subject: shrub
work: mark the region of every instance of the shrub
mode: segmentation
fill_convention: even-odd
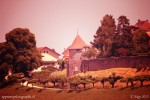
[[[38,80],[39,83],[44,85],[44,90],[49,80],[50,72],[48,71],[42,71],[40,72],[34,72],[32,76],[32,79],[34,79]]]
[[[140,85],[142,88],[144,81],[149,81],[150,79],[150,75],[144,75],[140,76],[136,76],[134,77],[135,81],[140,81]]]
[[[111,85],[112,85],[112,88],[114,88],[115,83],[119,80],[123,78],[124,77],[118,76],[117,77],[115,73],[111,73],[113,74],[109,76],[108,80]]]
[[[89,79],[90,83],[92,83],[93,87],[95,87],[94,84],[99,81],[97,79],[96,77],[92,77],[90,78]]]
[[[13,74],[9,76],[8,77],[8,82],[12,83],[16,82],[20,82],[18,81],[24,77],[24,73],[16,73],[14,74]]]
[[[54,87],[57,85],[55,84],[59,82],[59,77],[55,75],[52,75],[49,77],[49,81],[53,83]]]
[[[76,90],[76,89],[80,83],[80,77],[78,76],[74,76],[76,77],[70,78],[69,79],[70,89],[71,87],[72,86],[73,86],[75,90]]]
[[[62,88],[64,88],[64,85],[67,81],[68,83],[68,78],[66,76],[62,75],[60,77],[59,75],[59,79],[58,82],[61,83]]]
[[[52,72],[58,70],[58,69],[53,66],[48,66],[46,67],[42,67],[41,70],[43,71],[47,71]]]
[[[128,87],[128,83],[130,83],[132,88],[134,85],[134,80],[135,82],[134,77],[126,77],[128,78],[121,79],[120,82],[125,82],[126,83],[126,87]]]
[[[86,84],[90,83],[89,77],[90,78],[92,77],[86,76],[80,76],[80,78],[79,83],[83,85],[85,90],[86,88]]]

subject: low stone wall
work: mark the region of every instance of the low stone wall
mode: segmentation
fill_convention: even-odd
[[[96,59],[86,60],[82,60],[81,64],[80,69],[81,72],[92,71],[107,69],[112,68],[122,67],[129,68],[129,67],[134,68],[149,66],[150,68],[150,56],[131,56],[129,57],[120,57],[104,58]]]

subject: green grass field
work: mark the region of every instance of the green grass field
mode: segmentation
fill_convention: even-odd
[[[23,87],[22,87],[18,84],[13,84],[15,85],[8,86],[4,88],[0,89],[0,100],[24,100],[22,99],[11,99],[13,98],[7,99],[3,97],[6,96],[33,96],[33,98],[27,98],[30,100],[150,100],[150,86],[147,86],[135,88],[125,88],[119,89],[121,88],[117,88],[111,89],[113,88],[105,89],[100,89],[94,88],[86,90],[80,91],[72,91],[68,93],[67,91],[62,91],[55,89],[49,89],[43,90],[35,88]],[[24,98],[26,100],[28,99]]]

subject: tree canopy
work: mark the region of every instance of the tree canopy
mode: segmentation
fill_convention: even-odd
[[[1,44],[0,47],[0,57],[1,55],[0,61],[0,65],[7,64],[10,66],[12,66],[13,73],[22,72],[26,75],[27,75],[27,72],[33,70],[31,69],[38,68],[40,66],[41,62],[41,56],[39,52],[37,51],[36,47],[36,43],[34,34],[29,31],[29,29],[23,28],[16,28],[14,29],[8,33],[7,33],[5,37],[6,37],[6,42]],[[2,67],[1,65],[0,67]]]
[[[149,44],[150,38],[147,34],[145,30],[139,30],[138,32],[137,30],[137,34],[136,32],[133,38],[134,43],[135,47],[136,53],[148,53],[149,52],[150,54],[150,45]]]
[[[130,55],[132,54],[133,44],[133,36],[131,32],[131,28],[129,20],[127,17],[122,15],[122,17],[121,15],[118,19],[118,23],[115,34],[114,33],[113,39],[112,54],[113,52],[112,56],[125,56]]]
[[[99,50],[100,50],[100,54],[98,54],[102,57],[108,57],[112,55],[111,53],[111,49],[113,40],[113,35],[115,31],[116,27],[114,18],[110,15],[105,15],[103,18],[102,22],[101,20],[101,25],[98,29],[95,35],[94,34],[94,38],[93,42],[91,42],[92,45]]]
[[[144,30],[139,27],[133,26],[130,25],[129,19],[125,16],[123,15],[118,18],[118,23],[119,24],[115,25],[115,21],[113,17],[110,15],[106,15],[103,17],[103,21],[102,19],[101,24],[98,28],[94,36],[94,40],[91,42],[92,46],[98,49],[99,51],[99,55],[98,53],[97,57],[106,57],[117,56],[115,57],[122,56],[131,56],[142,53],[149,54],[150,54],[150,43],[149,45],[150,37],[146,34],[147,30]],[[134,30],[134,34],[133,32]]]

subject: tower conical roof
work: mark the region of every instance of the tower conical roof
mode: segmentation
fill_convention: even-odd
[[[80,35],[77,34],[77,35],[74,40],[72,44],[69,49],[80,49],[84,47],[84,46],[88,46],[83,40],[80,36]]]
[[[82,49],[83,47],[87,47],[88,46],[83,40],[80,36],[80,35],[77,34],[77,35],[74,40],[72,44],[63,52],[64,56],[69,56],[69,49]]]

